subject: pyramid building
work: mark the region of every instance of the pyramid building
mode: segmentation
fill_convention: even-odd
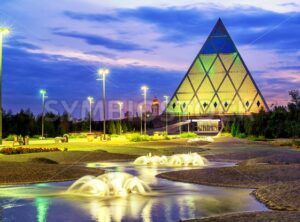
[[[264,99],[248,69],[224,25],[220,18],[219,19],[207,39],[202,48],[196,57],[168,104],[166,110],[169,114],[197,116],[209,116],[214,115],[218,116],[233,115],[245,115],[259,112],[261,109],[268,110],[268,107]]]

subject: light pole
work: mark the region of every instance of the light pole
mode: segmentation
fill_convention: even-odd
[[[165,108],[165,114],[166,128],[166,134],[168,134],[168,120],[167,111],[168,99],[169,97],[168,96],[164,96],[165,100],[165,105],[166,103]]]
[[[146,105],[147,101],[147,92],[149,88],[148,87],[144,85],[144,86],[141,87],[142,92],[143,90],[144,100],[144,132],[145,136],[147,132],[146,130],[147,124],[147,115],[146,111],[147,113],[146,107],[147,103]]]
[[[190,131],[190,116],[189,107],[189,103],[187,106],[187,110],[188,124],[188,134]]]
[[[121,123],[122,114],[122,110],[123,102],[119,101],[118,103],[119,107],[120,119],[119,117],[120,124],[120,128],[119,131],[121,135],[122,133],[122,126],[121,125],[122,121]]]
[[[88,97],[87,98],[87,99],[89,103],[89,118],[90,116],[89,121],[89,131],[91,134],[92,130],[92,105],[94,102],[94,98],[90,96]]]
[[[178,118],[179,126],[179,133],[180,135],[182,130],[181,125],[181,117],[180,119],[181,115],[181,112],[180,114],[181,110],[181,102],[179,101],[177,101],[177,103],[179,106]]]
[[[143,112],[142,107],[144,106],[140,105],[139,107],[140,113],[140,133],[142,136],[143,132],[143,125],[142,127],[143,123]]]
[[[42,125],[41,138],[44,139],[44,119],[45,103],[46,93],[47,93],[45,89],[41,89],[40,92],[40,93],[42,97]]]
[[[109,70],[104,68],[102,68],[98,70],[98,75],[99,73],[100,78],[96,80],[101,80],[103,84],[102,87],[102,91],[103,107],[103,129],[104,141],[106,138],[106,91],[105,87],[106,81],[106,75],[109,74]]]
[[[4,35],[9,33],[10,31],[10,29],[2,27],[0,29],[0,145],[2,145],[2,118],[3,113],[2,104],[2,55],[3,41],[3,37]]]

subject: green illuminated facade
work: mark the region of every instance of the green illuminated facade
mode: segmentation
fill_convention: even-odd
[[[244,115],[259,112],[261,109],[268,110],[267,105],[261,93],[255,83],[241,56],[226,29],[221,19],[219,19],[197,56],[194,60],[188,71],[170,101],[167,107],[167,112],[170,114],[198,116],[215,115]]]

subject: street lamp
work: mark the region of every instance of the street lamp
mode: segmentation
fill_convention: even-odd
[[[103,127],[104,141],[106,138],[106,91],[105,87],[106,79],[106,75],[110,74],[109,73],[109,69],[102,68],[98,70],[98,75],[101,77],[96,80],[101,80],[103,84],[102,87],[102,91],[103,107]]]
[[[147,101],[147,92],[149,89],[148,87],[144,85],[144,86],[141,87],[142,92],[143,90],[144,100],[144,133],[146,136],[146,132],[147,122],[146,124],[147,120],[147,115],[146,111],[147,113],[146,107],[147,103],[146,105]]]
[[[3,41],[3,37],[4,35],[9,33],[10,32],[10,28],[0,27],[0,145],[2,145],[2,118],[3,113],[2,106],[2,55]]]
[[[142,127],[143,123],[143,106],[141,105],[139,106],[140,114],[140,133],[142,136],[143,132],[143,125]]]
[[[118,102],[119,107],[120,119],[119,117],[120,125],[120,130],[119,128],[120,135],[122,132],[122,126],[121,125],[122,121],[121,123],[122,114],[122,110],[123,102],[119,101]]]
[[[90,96],[88,97],[87,98],[87,99],[89,103],[89,116],[90,114],[89,123],[89,131],[91,134],[92,128],[92,105],[94,102],[94,98]]]
[[[168,100],[169,96],[164,96],[165,100],[165,105],[166,103],[165,108],[165,114],[166,128],[166,134],[168,134],[168,121],[167,110]]]
[[[177,103],[179,106],[178,116],[179,128],[179,133],[180,135],[182,130],[181,125],[181,101],[177,101]]]
[[[42,127],[41,138],[44,139],[44,119],[45,103],[46,93],[47,93],[45,89],[41,89],[40,92],[40,93],[42,97]]]

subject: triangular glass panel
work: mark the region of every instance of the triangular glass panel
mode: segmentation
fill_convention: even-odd
[[[202,65],[200,63],[199,59],[197,58],[196,62],[195,62],[190,71],[188,75],[188,77],[190,80],[195,91],[196,90],[197,90],[201,82],[205,76],[205,72]]]
[[[222,48],[221,48],[219,52],[222,53],[232,53],[237,52],[237,51],[233,42],[230,38],[229,35],[228,37],[224,39],[224,44]]]
[[[183,102],[190,101],[194,95],[194,93],[179,93],[179,91],[176,95],[178,99],[178,101]]]
[[[201,54],[200,57],[200,59],[204,68],[206,72],[208,72],[210,68],[213,64],[214,60],[215,60],[217,55],[216,54],[214,55],[207,55]]]
[[[241,60],[239,56],[235,59],[234,63],[229,71],[229,75],[231,78],[237,90],[240,87],[241,83],[245,76],[247,72],[244,65]]]
[[[253,113],[256,113],[263,109],[264,110],[266,110],[266,108],[264,104],[264,102],[260,95],[258,94],[254,100],[254,101],[249,111]]]
[[[220,53],[219,56],[227,71],[228,71],[233,64],[233,62],[235,58],[237,55],[237,53],[232,53],[226,54]]]
[[[228,108],[227,113],[234,114],[238,114],[243,113],[245,112],[245,108],[244,107],[238,96],[236,95],[232,102],[230,103]]]
[[[213,48],[212,38],[208,38],[204,44],[200,52],[202,54],[213,54],[217,53],[214,47]]]
[[[227,32],[225,27],[222,21],[220,20],[222,19],[219,19],[213,29],[210,35],[211,36],[222,36],[227,35]]]
[[[222,64],[219,59],[220,58],[217,58],[210,70],[209,73],[209,77],[216,91],[219,88],[220,84],[223,80],[226,74],[226,72]]]
[[[182,93],[194,93],[194,92],[191,86],[191,85],[189,80],[186,76],[179,88],[177,92]]]
[[[198,101],[196,97],[194,97],[191,103],[187,105],[189,106],[187,108],[190,115],[198,115],[202,113],[202,110]]]
[[[211,37],[210,40],[211,38],[211,43],[216,51],[216,53],[221,52],[221,50],[224,46],[225,40],[226,42],[226,37]]]
[[[257,93],[256,87],[254,85],[249,75],[247,75],[239,91],[238,92],[244,104],[248,101],[250,106],[251,106],[252,102],[254,99]]]

